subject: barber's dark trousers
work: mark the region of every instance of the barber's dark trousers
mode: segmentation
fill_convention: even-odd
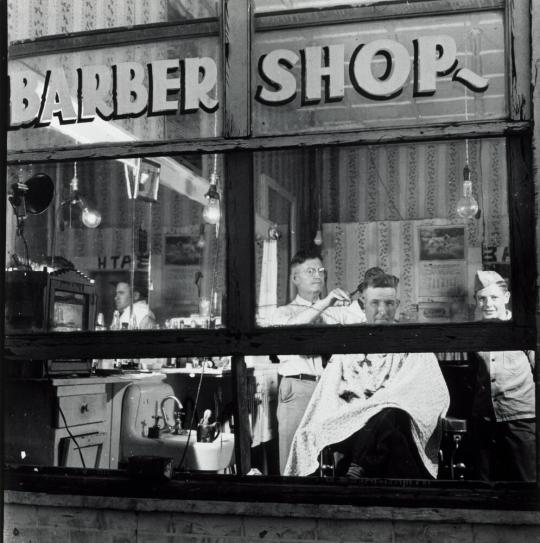
[[[362,468],[362,475],[366,477],[409,478],[431,478],[421,459],[416,445],[411,435],[409,415],[400,409],[388,408],[383,410],[369,420],[364,427],[334,448],[345,454],[345,467],[354,464]]]
[[[491,481],[523,481],[534,482],[536,478],[536,455],[535,432],[535,419],[524,419],[502,422],[496,422],[473,419],[472,436],[474,449],[475,469],[475,476],[482,480]]]

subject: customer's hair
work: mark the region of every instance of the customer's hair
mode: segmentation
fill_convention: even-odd
[[[322,258],[319,250],[314,248],[313,249],[301,250],[296,253],[291,260],[290,264],[290,268],[292,269],[299,265],[303,264],[306,261],[312,259],[318,259],[322,261]]]
[[[368,287],[377,288],[392,288],[397,289],[398,284],[399,280],[396,276],[386,273],[381,270],[379,273],[375,273],[369,274],[366,272],[365,280],[359,285],[359,291],[364,292]]]
[[[133,287],[133,291],[139,293],[139,298],[142,300],[146,300],[148,297],[148,290],[149,290],[147,285],[140,283],[135,283]]]
[[[148,300],[149,290],[147,280],[146,281],[142,278],[136,275],[133,286],[133,292],[139,292],[139,299],[144,300]],[[127,285],[127,286],[131,288],[130,278],[126,277],[125,279],[122,279],[116,282],[116,284],[123,283]]]

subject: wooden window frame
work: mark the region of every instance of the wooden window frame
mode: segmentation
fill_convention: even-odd
[[[245,431],[237,433],[237,464],[241,474],[249,469],[249,438],[242,406],[246,404],[244,355],[365,352],[380,352],[382,344],[386,352],[417,351],[461,351],[535,348],[537,343],[535,293],[536,265],[526,250],[535,247],[534,196],[531,150],[530,90],[528,1],[476,0],[474,8],[465,0],[419,0],[406,2],[406,14],[400,12],[405,6],[404,0],[391,0],[377,6],[327,10],[304,10],[288,13],[251,16],[251,0],[229,0],[225,3],[219,32],[224,52],[224,131],[221,137],[181,141],[150,141],[109,145],[87,145],[8,152],[6,146],[6,129],[2,131],[0,154],[3,166],[50,161],[96,160],[141,156],[176,155],[186,153],[225,153],[226,227],[227,231],[226,328],[214,330],[169,330],[134,332],[93,332],[18,334],[4,335],[4,358],[15,360],[77,357],[82,352],[90,358],[233,355],[233,382],[238,399],[236,414]],[[244,257],[254,252],[255,243],[253,169],[252,152],[293,148],[433,141],[504,136],[507,144],[511,261],[513,296],[516,303],[513,320],[508,323],[421,324],[404,324],[389,328],[383,326],[258,328],[255,324],[256,297],[254,259]],[[456,5],[463,12],[504,8],[507,33],[508,65],[508,117],[503,120],[436,124],[424,126],[273,136],[252,137],[250,120],[251,102],[250,45],[253,31],[273,27],[326,24],[329,13],[336,24],[353,10],[359,20],[414,16],[427,13],[455,13]],[[94,47],[110,33],[106,46],[141,42],[163,28],[167,40],[181,33],[178,24],[160,24],[143,29],[121,29],[83,33],[14,44],[10,51],[11,59],[43,53],[46,45],[54,52]],[[2,68],[0,92],[1,103],[7,104],[7,42],[2,42]],[[193,36],[216,32],[216,20],[188,24]],[[6,210],[4,197],[2,202],[4,217]],[[0,227],[5,238],[5,223]]]

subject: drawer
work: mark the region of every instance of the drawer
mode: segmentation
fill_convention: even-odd
[[[65,428],[66,422],[69,427],[102,421],[106,420],[106,393],[96,393],[94,394],[83,394],[68,396],[58,396],[58,405],[55,411],[55,428]],[[66,421],[61,417],[60,408],[62,411]]]
[[[83,467],[81,456],[82,455],[84,462],[84,467],[88,468],[99,468],[101,463],[102,451],[108,434],[95,432],[97,433],[86,434],[74,436],[76,441],[69,437],[61,439],[59,443],[58,465],[64,467]]]

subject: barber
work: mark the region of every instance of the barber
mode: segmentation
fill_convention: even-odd
[[[365,321],[365,316],[356,303],[355,309],[343,304],[350,304],[350,299],[347,293],[339,288],[333,289],[326,297],[321,297],[326,277],[320,254],[317,250],[299,251],[290,262],[291,279],[297,290],[297,295],[293,301],[276,309],[270,320],[272,325],[280,325],[353,324]],[[321,355],[279,355],[280,363],[278,371],[280,378],[277,413],[279,442],[280,470],[283,473],[294,434],[300,422],[323,369],[323,359]]]

